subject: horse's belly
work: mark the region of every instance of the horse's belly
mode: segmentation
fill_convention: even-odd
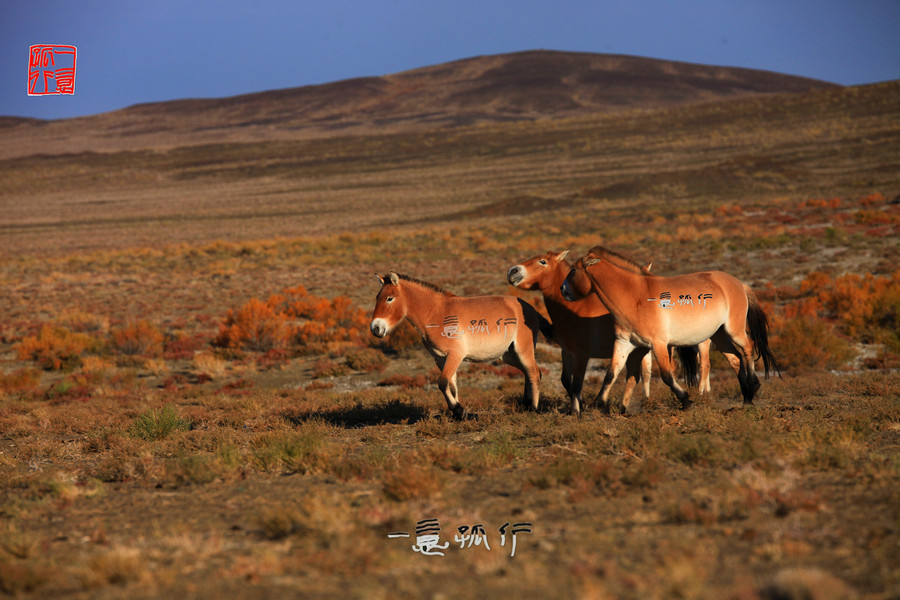
[[[670,345],[686,346],[690,346],[698,344],[710,338],[722,325],[722,319],[718,315],[708,314],[703,314],[699,315],[692,315],[691,318],[676,319],[670,320],[669,335]]]
[[[466,352],[465,360],[471,362],[487,362],[502,357],[509,348],[511,341],[498,337],[495,339],[485,339],[475,338],[468,340]]]

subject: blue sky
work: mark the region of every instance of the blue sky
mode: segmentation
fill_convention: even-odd
[[[755,68],[820,79],[850,86],[900,78],[900,0],[544,0],[385,0],[218,1],[164,0],[141,2],[114,0],[0,0],[0,115],[61,118],[106,112],[138,103],[195,97],[216,97],[320,83],[361,76],[381,75],[473,56],[542,48],[560,50],[625,54],[706,64]],[[28,96],[28,47],[34,44],[68,44],[78,47],[75,95]]]

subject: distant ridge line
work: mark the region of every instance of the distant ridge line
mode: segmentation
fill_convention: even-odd
[[[0,158],[25,155],[174,147],[210,143],[297,139],[338,135],[434,129],[483,123],[560,118],[730,100],[758,95],[799,93],[842,86],[806,78],[744,68],[710,66],[622,55],[546,50],[531,50],[514,53],[471,57],[382,76],[353,78],[322,84],[252,93],[223,98],[189,99],[144,103],[98,115],[53,121],[0,117]]]

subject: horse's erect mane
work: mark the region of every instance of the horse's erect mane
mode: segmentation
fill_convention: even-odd
[[[396,273],[400,280],[415,284],[441,294],[448,296],[454,296],[454,294],[446,291],[440,287],[434,284],[417,279],[401,273]],[[387,282],[391,278],[389,273],[383,277]]]
[[[645,271],[643,266],[632,260],[614,251],[602,246],[594,246],[584,258],[591,258],[604,259],[625,270],[627,270],[636,274],[647,275],[647,271]]]

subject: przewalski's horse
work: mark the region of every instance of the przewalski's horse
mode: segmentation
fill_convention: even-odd
[[[637,348],[651,351],[659,364],[661,376],[685,408],[691,405],[688,393],[679,386],[674,376],[668,346],[693,346],[710,339],[736,369],[745,404],[751,403],[760,386],[755,370],[754,351],[762,358],[766,377],[771,369],[777,371],[776,361],[768,346],[768,320],[751,289],[729,274],[719,271],[710,271],[670,277],[645,276],[637,264],[603,247],[595,247],[572,267],[560,290],[566,299],[575,300],[591,293],[596,294],[615,318],[616,339],[611,364],[598,397],[599,401],[607,406],[609,390],[631,352]]]
[[[572,266],[565,260],[568,250],[559,253],[551,252],[536,256],[511,267],[507,273],[507,282],[520,289],[540,291],[553,326],[553,340],[561,347],[562,369],[561,382],[569,398],[573,415],[581,412],[583,382],[590,358],[611,358],[613,349],[614,337],[614,318],[594,294],[574,302],[566,302],[559,289]],[[651,354],[645,354],[643,360],[637,355],[630,357],[626,363],[627,380],[622,405],[628,408],[635,385],[643,378],[644,399],[649,397],[649,384],[651,373]]]
[[[510,284],[521,289],[541,291],[553,326],[553,340],[561,347],[562,363],[562,384],[569,397],[573,414],[579,414],[581,410],[583,382],[590,358],[612,358],[615,339],[614,318],[596,295],[590,294],[579,300],[572,302],[564,300],[560,289],[572,266],[565,259],[569,251],[551,252],[533,257],[508,269],[507,279]],[[650,353],[637,353],[629,356],[625,367],[627,376],[622,405],[623,410],[631,409],[633,413],[640,408],[640,401],[632,407],[631,398],[636,382],[643,380],[643,399],[649,398],[652,359]],[[700,345],[700,363],[701,393],[709,388],[709,342]],[[642,267],[643,274],[650,275],[650,264]]]
[[[550,338],[549,324],[534,308],[522,300],[511,296],[458,297],[430,284],[392,272],[382,277],[376,275],[382,286],[376,298],[370,329],[373,335],[381,339],[406,318],[420,335],[426,348],[433,357],[441,372],[438,384],[454,417],[463,418],[466,412],[458,400],[457,371],[462,361],[483,362],[499,358],[522,371],[525,376],[525,398],[534,409],[538,408],[541,376],[534,354],[536,342],[541,329]]]

